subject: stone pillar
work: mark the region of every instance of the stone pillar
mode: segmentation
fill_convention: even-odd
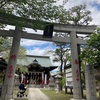
[[[46,88],[47,82],[47,74],[45,74],[45,82],[44,83]]]
[[[14,78],[15,74],[17,60],[19,47],[20,45],[20,41],[22,28],[18,27],[15,28],[15,33],[13,35],[13,41],[11,50],[10,55],[10,56],[7,68],[6,73],[4,84],[2,88],[2,91],[1,100],[11,100],[13,95]]]
[[[44,87],[44,72],[42,72],[42,87]]]
[[[21,83],[25,82],[24,81],[24,75],[25,74],[21,73]]]
[[[47,74],[45,74],[45,84],[47,84]]]
[[[87,100],[97,100],[96,93],[96,86],[95,81],[96,83],[94,75],[94,67],[92,66],[87,65],[85,68],[85,76],[86,82],[85,80],[86,84],[86,96]]]
[[[73,84],[73,98],[70,100],[81,100],[82,98],[81,88],[80,79],[80,73],[79,66],[78,55],[77,44],[76,33],[77,32],[73,31],[70,33],[71,45],[71,60],[72,70]]]

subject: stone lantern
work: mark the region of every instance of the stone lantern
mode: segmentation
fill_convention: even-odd
[[[60,84],[62,77],[62,76],[58,74],[58,75],[55,76],[55,81],[57,90],[57,94],[60,90]]]

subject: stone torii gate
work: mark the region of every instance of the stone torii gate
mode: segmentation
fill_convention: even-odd
[[[80,73],[79,66],[78,55],[77,44],[86,44],[86,40],[83,40],[76,37],[77,32],[79,34],[89,34],[93,33],[96,28],[96,26],[86,26],[78,25],[80,26],[70,25],[61,24],[57,24],[55,25],[54,26],[54,31],[63,32],[69,33],[70,35],[70,37],[57,37],[53,36],[52,38],[44,38],[43,35],[41,35],[29,33],[22,31],[22,28],[17,26],[16,26],[15,30],[0,30],[0,36],[8,36],[13,37],[13,41],[9,60],[6,74],[4,83],[2,91],[1,100],[9,100],[13,97],[12,96],[14,81],[14,75],[16,67],[18,52],[18,51],[20,44],[20,39],[23,38],[37,40],[49,41],[56,42],[70,43],[71,45],[71,57],[72,61],[71,63],[72,67],[73,83],[73,96],[72,100],[82,100],[81,86],[80,79]]]

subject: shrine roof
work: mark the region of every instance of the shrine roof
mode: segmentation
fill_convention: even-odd
[[[17,62],[18,65],[27,66],[33,63],[34,63],[35,59],[40,66],[41,64],[41,67],[58,67],[53,65],[52,64],[49,56],[42,56],[30,55],[26,55],[26,57],[21,58],[23,59],[18,59]]]
[[[7,62],[5,60],[5,58],[4,60],[1,56],[0,59],[0,70],[5,70],[7,67]]]

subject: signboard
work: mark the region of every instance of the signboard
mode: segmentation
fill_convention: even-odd
[[[72,73],[72,68],[71,67],[67,69],[66,68],[65,75],[66,86],[71,87],[73,86],[73,82]]]

